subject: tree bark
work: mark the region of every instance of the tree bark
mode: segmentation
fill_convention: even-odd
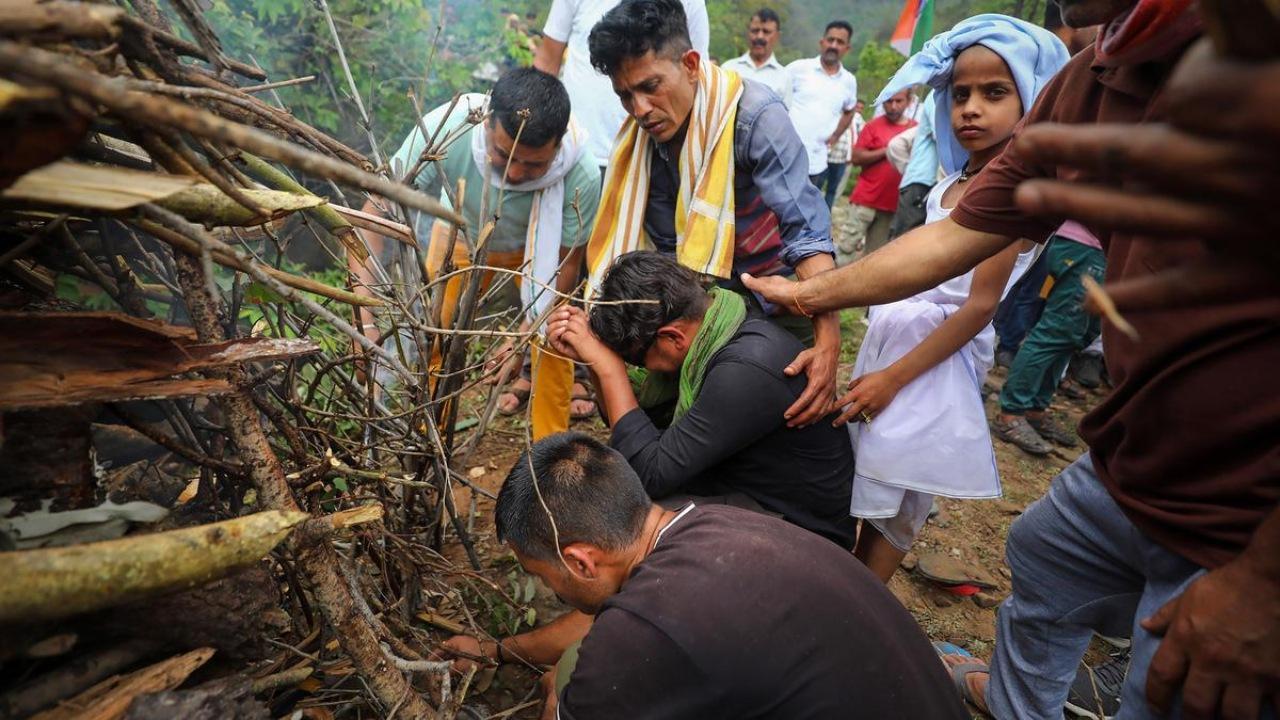
[[[374,628],[361,616],[346,584],[339,573],[340,560],[323,529],[313,524],[305,524],[289,538],[297,565],[323,616],[334,632],[343,650],[385,708],[398,707],[404,718],[427,718],[433,715],[432,709],[383,654]],[[238,391],[217,399],[227,423],[227,428],[262,502],[270,509],[299,510],[282,468],[269,443],[246,387],[247,375],[243,367],[236,365],[225,370],[226,377]],[[202,342],[219,342],[224,339],[214,299],[207,290],[198,259],[176,252],[174,258],[190,317]]]

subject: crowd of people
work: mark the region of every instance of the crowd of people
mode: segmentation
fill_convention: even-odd
[[[496,213],[486,264],[519,273],[525,327],[541,333],[525,363],[512,351],[498,359],[513,410],[530,401],[536,444],[513,466],[495,502],[496,531],[522,564],[574,610],[523,635],[487,640],[459,635],[444,644],[460,668],[483,659],[548,666],[546,718],[673,718],[966,717],[964,703],[997,718],[1061,718],[1065,706],[1095,717],[1275,718],[1280,699],[1280,513],[1280,295],[1264,190],[1280,173],[1268,140],[1280,135],[1269,91],[1280,85],[1276,62],[1221,59],[1202,37],[1206,21],[1194,0],[1059,0],[1041,25],[993,13],[968,18],[926,42],[880,91],[864,120],[855,77],[843,66],[854,28],[839,18],[826,25],[817,56],[782,65],[774,53],[782,20],[766,7],[750,17],[747,54],[718,65],[707,58],[708,11],[701,0],[554,0],[531,68],[509,70],[491,88],[427,113],[392,160],[409,168],[421,159],[430,132],[457,138],[445,156],[415,177],[422,190],[444,196],[477,228]],[[1001,496],[992,435],[1035,455],[1082,442],[1088,447],[1011,526],[1006,547],[1013,591],[1001,606],[990,664],[953,645],[930,641],[885,586],[916,539],[937,496],[975,500]],[[1070,695],[1093,633],[1129,639],[1110,708],[1092,675],[1093,699]],[[1046,413],[1055,393],[1099,384],[1098,345],[1112,389],[1075,434]],[[867,329],[848,385],[838,391],[839,310],[867,307]],[[475,260],[445,224],[420,223],[429,273]],[[1082,279],[1109,280],[1134,333],[1097,320]],[[831,214],[850,164],[859,166],[846,232],[833,233]],[[983,380],[996,362],[1010,367],[990,425],[982,405]],[[567,431],[570,416],[599,412],[609,428],[608,444]],[[1212,102],[1231,104],[1225,116],[1206,113]]]

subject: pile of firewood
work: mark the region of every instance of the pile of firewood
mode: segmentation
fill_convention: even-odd
[[[474,447],[475,432],[460,446],[459,398],[476,382],[474,360],[511,331],[477,329],[478,280],[471,280],[452,333],[420,320],[442,287],[428,280],[407,217],[422,212],[449,221],[464,239],[472,237],[463,219],[362,154],[294,118],[270,91],[306,78],[272,83],[259,68],[227,57],[195,0],[171,0],[168,12],[149,0],[118,5],[54,0],[0,3],[0,408],[4,438],[0,456],[0,663],[41,661],[32,677],[0,693],[0,716],[175,717],[194,710],[266,718],[261,699],[328,676],[361,680],[349,685],[377,715],[453,717],[467,690],[452,692],[445,664],[428,659],[438,639],[414,619],[457,615],[458,596],[442,578],[455,572],[439,553],[447,532],[457,537],[477,571],[480,565],[454,498],[453,484],[468,482],[449,465]],[[224,646],[236,646],[269,618],[288,641],[267,637],[276,657],[181,697],[172,693]],[[318,280],[286,262],[285,248],[293,241],[317,243],[342,268],[350,255],[373,265],[385,283],[359,291]],[[192,594],[224,610],[224,632],[180,633]],[[127,473],[100,467],[105,436],[145,445]],[[399,222],[382,220],[329,201],[376,197]],[[371,258],[359,227],[392,237],[395,259]],[[384,342],[371,341],[360,328],[358,307],[376,307]],[[121,645],[85,647],[88,628],[115,627]],[[60,292],[67,283],[91,290],[89,308]],[[108,488],[113,473],[151,494]],[[248,303],[260,310],[255,326],[240,318]],[[425,151],[419,166],[441,156],[438,144]],[[432,375],[418,359],[444,358]],[[148,628],[147,614],[170,613]]]

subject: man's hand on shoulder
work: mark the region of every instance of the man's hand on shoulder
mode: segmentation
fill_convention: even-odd
[[[798,428],[814,424],[831,412],[836,392],[836,378],[839,360],[839,344],[837,336],[835,344],[816,342],[814,347],[802,351],[784,371],[790,377],[804,372],[808,381],[805,391],[784,414],[788,427]]]
[[[794,303],[797,282],[780,276],[767,276],[757,277],[744,273],[739,277],[747,289],[759,295],[769,302],[780,307],[793,314],[801,314]]]
[[[1254,720],[1264,702],[1280,705],[1280,578],[1257,567],[1247,554],[1197,579],[1179,596],[1141,623],[1146,630],[1164,638],[1151,662],[1146,683],[1147,698],[1160,713],[1168,712],[1180,689],[1185,717],[1192,719],[1221,717],[1225,720]]]

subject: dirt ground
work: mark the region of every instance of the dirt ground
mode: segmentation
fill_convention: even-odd
[[[1036,458],[998,439],[993,443],[1004,490],[1003,499],[982,501],[939,499],[940,513],[929,520],[914,549],[889,586],[931,639],[950,641],[985,659],[990,656],[994,639],[996,605],[1010,590],[1010,574],[1004,562],[1005,539],[1011,523],[1029,504],[1045,493],[1052,478],[1085,450],[1082,442],[1077,448],[1060,448],[1046,458]],[[508,418],[495,423],[466,468],[461,468],[479,488],[494,493],[523,448],[521,420]],[[506,666],[500,670],[491,686],[476,699],[501,717],[537,718],[536,694],[530,695],[537,674],[530,670]],[[915,557],[927,553],[941,553],[952,557],[996,584],[996,590],[971,597],[957,597],[910,571]],[[526,583],[507,552],[495,543],[492,527],[492,502],[481,496],[476,504],[475,528],[484,559],[493,567],[491,578],[500,583]],[[841,379],[847,381],[863,334],[862,309],[842,312],[843,345]],[[1057,395],[1051,411],[1066,426],[1075,428],[1081,416],[1101,399],[1101,389],[1078,401]],[[535,596],[527,603],[536,610],[539,624],[556,616],[565,608],[538,583]],[[985,393],[988,417],[997,410],[996,395],[1005,377],[1003,368],[991,372]],[[574,429],[608,438],[604,425],[598,420],[575,422]],[[458,487],[458,507],[470,507],[472,491]],[[529,705],[508,715],[501,713],[522,704]]]

